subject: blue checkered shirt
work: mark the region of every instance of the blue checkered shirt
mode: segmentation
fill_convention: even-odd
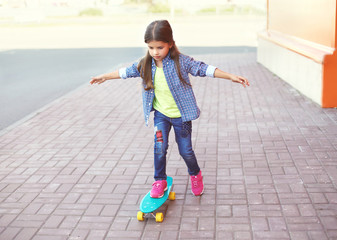
[[[180,112],[183,122],[194,120],[200,116],[200,110],[198,107],[192,87],[185,84],[180,81],[177,71],[176,72],[174,61],[170,57],[169,53],[163,60],[163,71],[170,90]],[[214,72],[216,68],[214,66],[208,65],[200,61],[197,61],[190,57],[182,54],[180,54],[179,58],[182,76],[185,81],[190,84],[189,73],[194,76],[205,77],[214,77]],[[143,96],[143,108],[146,125],[148,125],[150,113],[153,109],[154,89],[146,90],[143,89],[142,98]],[[119,69],[119,75],[122,79],[140,77],[140,74],[137,68],[138,61],[131,66]],[[156,66],[154,59],[152,59],[152,81],[154,81]]]

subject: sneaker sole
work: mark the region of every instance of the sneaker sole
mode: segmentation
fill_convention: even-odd
[[[202,191],[199,195],[194,194],[192,190],[191,191],[194,196],[201,196],[204,192],[204,187]]]

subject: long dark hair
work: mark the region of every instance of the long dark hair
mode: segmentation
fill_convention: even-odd
[[[177,47],[173,38],[172,29],[168,21],[166,20],[159,20],[153,22],[149,24],[145,32],[144,39],[145,43],[149,43],[152,41],[160,41],[171,44],[173,45],[170,49],[170,58],[174,61],[175,65],[180,81],[187,85],[191,85],[185,81],[181,75],[179,59],[179,55],[180,53]],[[154,88],[152,80],[152,58],[148,50],[146,54],[141,60],[138,65],[138,70],[140,74],[143,79],[144,87],[145,90],[149,90]]]

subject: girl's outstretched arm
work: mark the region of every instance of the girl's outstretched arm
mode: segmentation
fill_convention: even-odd
[[[117,69],[116,71],[109,73],[104,74],[96,76],[97,77],[91,77],[90,85],[91,84],[99,84],[103,83],[107,80],[114,79],[118,79],[120,78],[119,73],[119,72]]]
[[[217,78],[221,78],[230,80],[234,82],[242,84],[245,87],[250,85],[248,80],[245,78],[241,76],[239,76],[224,72],[221,70],[217,68],[216,69],[214,73],[214,77]]]

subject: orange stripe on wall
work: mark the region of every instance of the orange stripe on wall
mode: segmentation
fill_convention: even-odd
[[[323,71],[323,90],[322,103],[322,107],[327,108],[333,107],[337,107],[337,55],[336,50],[333,55],[326,55],[324,60]]]
[[[323,86],[322,103],[322,107],[326,108],[333,107],[337,107],[337,49],[336,51],[337,45],[337,7],[335,4],[335,18],[334,20],[335,24],[334,28],[335,34],[335,39],[334,46],[335,50],[333,54],[331,55],[326,55],[323,62]]]

